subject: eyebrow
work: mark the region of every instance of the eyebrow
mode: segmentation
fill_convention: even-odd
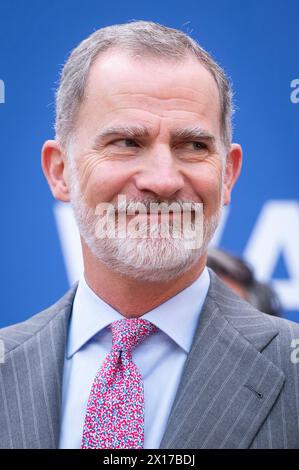
[[[131,126],[114,126],[105,128],[98,133],[95,137],[93,141],[93,146],[96,147],[100,145],[104,141],[108,138],[114,136],[122,136],[133,139],[140,138],[149,138],[154,128],[141,125],[133,125]],[[189,127],[174,129],[170,131],[170,136],[172,141],[183,140],[187,141],[205,140],[211,144],[215,144],[216,140],[213,134],[206,130],[198,126]]]
[[[105,128],[98,133],[95,137],[93,141],[94,146],[100,145],[103,141],[110,137],[115,136],[124,136],[127,138],[148,138],[152,129],[145,126],[139,125],[132,126],[117,126],[109,127]]]
[[[193,140],[204,140],[210,142],[211,144],[215,144],[216,140],[214,135],[208,131],[198,126],[190,126],[192,127],[180,128],[182,129],[177,129],[173,132],[171,132],[171,135],[174,140],[177,139],[192,141]]]

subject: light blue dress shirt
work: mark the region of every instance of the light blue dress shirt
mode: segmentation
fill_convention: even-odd
[[[206,267],[201,275],[189,286],[157,307],[142,316],[157,326],[159,330],[136,347],[132,353],[132,357],[144,380],[145,409],[144,448],[151,449],[159,448],[168,420],[187,356],[190,350],[201,310],[206,297],[210,282],[208,271]],[[114,321],[124,318],[121,314],[100,298],[89,288],[83,276],[80,280],[74,301],[69,330],[64,367],[62,399],[60,441],[59,448],[80,448],[87,403],[92,384],[96,374],[106,356],[110,352],[112,345],[111,331],[106,327]]]

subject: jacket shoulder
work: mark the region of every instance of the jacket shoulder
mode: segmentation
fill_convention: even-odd
[[[47,308],[24,321],[0,329],[0,341],[4,343],[5,355],[24,343],[44,328],[59,315],[70,311],[78,284],[76,283],[57,301]]]
[[[283,318],[273,316],[258,310],[246,301],[242,299],[224,284],[212,270],[209,270],[210,274],[211,283],[208,295],[217,306],[222,316],[249,341],[253,343],[260,352],[274,339],[279,343],[280,347],[286,346],[290,350],[291,344],[293,339],[299,339],[299,324]]]

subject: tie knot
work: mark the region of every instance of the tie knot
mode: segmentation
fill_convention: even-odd
[[[117,320],[110,325],[112,332],[112,344],[113,348],[120,350],[125,350],[131,352],[136,346],[138,344],[148,336],[155,332],[157,327],[147,320],[136,318],[132,319]]]

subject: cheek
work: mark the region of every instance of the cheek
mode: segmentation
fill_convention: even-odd
[[[100,202],[111,202],[116,200],[117,195],[122,193],[122,189],[127,179],[127,176],[123,165],[119,165],[115,162],[112,163],[108,162],[104,162],[94,167],[87,178],[85,178],[82,186],[81,187],[82,194],[83,194],[88,205],[95,208]]]
[[[204,204],[205,206],[205,210],[208,213],[212,213],[217,210],[221,201],[222,187],[221,168],[216,170],[208,167],[206,168],[202,168],[192,174],[192,185],[197,195]]]

